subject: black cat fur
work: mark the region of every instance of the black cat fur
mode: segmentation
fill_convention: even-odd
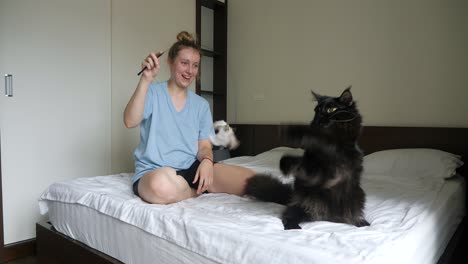
[[[251,196],[263,201],[279,203],[287,206],[282,215],[282,221],[285,229],[300,229],[299,223],[314,221],[327,221],[351,224],[359,227],[370,225],[363,217],[363,210],[365,202],[365,194],[360,185],[363,155],[357,144],[357,140],[360,134],[362,118],[357,109],[349,87],[338,97],[322,96],[311,91],[317,101],[314,118],[309,126],[303,125],[290,125],[285,127],[281,134],[288,141],[294,145],[299,144],[304,150],[303,156],[294,156],[286,155],[281,158],[279,166],[283,174],[292,175],[295,179],[293,185],[284,184],[278,180],[268,175],[258,174],[248,180],[245,191],[246,195]]]

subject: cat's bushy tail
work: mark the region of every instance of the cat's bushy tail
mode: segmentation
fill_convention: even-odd
[[[245,189],[245,194],[256,198],[263,201],[277,203],[285,205],[289,202],[292,192],[292,188],[290,185],[282,183],[277,179],[273,178],[269,175],[261,174],[257,174],[249,179],[248,180]]]

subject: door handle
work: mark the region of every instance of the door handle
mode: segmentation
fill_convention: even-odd
[[[13,75],[11,74],[5,74],[5,96],[9,97],[13,97]]]

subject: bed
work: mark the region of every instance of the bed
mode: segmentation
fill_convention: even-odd
[[[131,192],[130,173],[92,177],[84,177],[52,184],[42,195],[39,202],[41,212],[48,215],[48,222],[37,223],[37,253],[40,263],[437,263],[448,263],[455,249],[460,246],[460,237],[465,225],[466,197],[464,178],[466,172],[462,162],[468,151],[468,128],[433,128],[365,127],[359,143],[366,155],[362,185],[367,194],[365,216],[372,226],[359,228],[348,225],[322,221],[301,224],[302,230],[283,230],[280,217],[283,206],[277,204],[260,202],[250,198],[223,194],[207,194],[170,205],[150,205],[143,202]],[[281,141],[281,125],[234,125],[242,146],[232,153],[233,158],[222,161],[229,164],[242,165],[287,181],[292,180],[282,177],[277,167],[280,157],[285,153],[301,155],[302,150]]]

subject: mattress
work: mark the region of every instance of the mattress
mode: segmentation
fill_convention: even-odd
[[[365,217],[372,225],[359,228],[344,224],[321,221],[301,224],[302,230],[284,230],[280,217],[284,206],[278,204],[261,202],[249,198],[225,194],[206,194],[170,205],[154,205],[145,203],[131,192],[131,173],[81,178],[54,183],[47,188],[39,200],[41,214],[49,213],[49,219],[58,231],[116,258],[125,263],[181,263],[435,263],[441,255],[464,215],[464,183],[460,176],[448,180],[413,177],[398,180],[363,173],[362,186],[367,195]],[[301,154],[301,149],[282,148],[274,149],[253,157],[241,157],[229,159],[224,163],[246,166],[258,172],[268,173],[286,182],[292,179],[282,177],[277,167],[280,158],[284,153]]]
[[[101,213],[87,206],[74,203],[67,203],[56,201],[47,201],[49,218],[55,229],[64,234],[125,263],[169,263],[173,264],[184,263],[210,264],[217,263],[209,259],[162,238],[151,234],[138,227]]]

